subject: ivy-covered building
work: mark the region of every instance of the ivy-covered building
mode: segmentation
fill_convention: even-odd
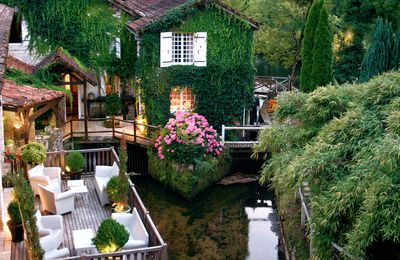
[[[164,124],[173,112],[179,110],[185,110],[194,111],[205,116],[215,128],[220,128],[222,124],[242,123],[244,110],[252,105],[253,97],[254,81],[253,52],[253,30],[257,29],[256,22],[244,16],[228,6],[218,1],[172,0],[157,1],[153,0],[110,0],[114,7],[124,10],[133,18],[126,23],[126,28],[135,35],[137,52],[136,71],[138,88],[141,92],[139,113],[144,113],[150,124]]]

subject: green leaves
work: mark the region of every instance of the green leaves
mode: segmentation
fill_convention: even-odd
[[[347,252],[358,257],[368,257],[373,248],[398,247],[400,238],[400,219],[399,215],[400,203],[400,137],[399,132],[400,112],[400,72],[381,75],[366,84],[356,85],[331,86],[318,89],[311,93],[300,97],[296,94],[287,94],[278,99],[277,117],[283,122],[289,122],[293,125],[277,125],[270,129],[265,130],[259,135],[260,144],[255,148],[255,152],[270,151],[273,157],[265,163],[262,172],[261,183],[272,181],[272,185],[278,193],[287,192],[301,185],[303,181],[309,181],[311,189],[312,222],[316,228],[313,242],[316,258],[325,259],[331,257],[331,242],[333,241],[344,247]]]

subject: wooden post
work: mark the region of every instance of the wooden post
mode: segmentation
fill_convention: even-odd
[[[72,139],[73,137],[73,121],[71,117],[70,122],[70,135]]]
[[[114,139],[115,137],[115,127],[114,114],[112,117],[112,135]]]
[[[136,122],[136,118],[133,122],[133,126],[134,140],[135,145],[137,141],[136,132],[136,124],[137,126]]]
[[[24,138],[25,145],[29,143],[30,131],[29,114],[30,108],[25,108],[23,115],[24,119],[24,123],[23,127],[25,135]]]
[[[65,155],[64,150],[61,150],[60,156],[60,160],[61,168],[62,172],[65,172],[65,157],[64,157]]]
[[[85,79],[84,84],[84,121],[85,135],[85,139],[88,140],[88,122],[87,118],[88,116],[87,99],[87,82]]]

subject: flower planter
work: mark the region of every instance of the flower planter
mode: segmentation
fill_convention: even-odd
[[[12,242],[19,242],[23,241],[24,237],[24,231],[23,226],[22,224],[16,225],[11,221],[9,220],[7,223],[7,225],[10,231],[12,238]]]
[[[226,150],[219,159],[209,163],[214,164],[214,170],[205,172],[198,169],[201,167],[194,165],[189,165],[179,164],[173,161],[165,160],[160,161],[157,155],[152,151],[148,151],[149,165],[149,174],[155,179],[181,195],[188,200],[192,200],[200,193],[206,190],[210,186],[221,179],[229,173],[230,163],[230,156]]]
[[[120,211],[116,210],[115,206],[112,207],[112,213],[130,213],[131,211],[131,209],[129,205],[125,206],[123,210]]]
[[[71,171],[67,172],[70,178],[70,180],[80,180],[81,178],[81,174],[83,173],[84,169],[80,169],[82,170],[75,171]]]

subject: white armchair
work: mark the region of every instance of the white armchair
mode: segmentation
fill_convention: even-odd
[[[38,185],[39,194],[42,206],[42,209],[47,211],[51,213],[60,215],[69,212],[73,211],[75,207],[74,202],[75,204],[75,193],[70,190],[65,192],[61,192],[60,186],[54,183],[46,186]]]
[[[38,185],[46,186],[50,184],[57,183],[60,187],[61,183],[61,168],[59,167],[45,167],[42,165],[37,165],[28,171],[28,176],[30,183],[35,195],[39,195],[38,189]]]
[[[117,176],[119,173],[119,168],[116,162],[114,162],[112,166],[96,166],[95,169],[95,184],[96,192],[99,198],[100,202],[102,206],[109,203],[109,201],[106,189],[108,181],[109,181],[112,176]]]
[[[57,248],[62,244],[63,240],[63,217],[60,215],[58,215],[42,216],[39,210],[38,210],[35,215],[37,220],[37,224],[38,230],[40,237],[49,236],[51,236],[54,244],[56,249]]]
[[[58,249],[58,248],[51,235],[48,235],[41,238],[40,239],[40,244],[43,249],[45,252],[43,259],[45,260],[54,259],[58,259],[68,257],[70,254],[69,249],[67,248]]]
[[[123,246],[123,249],[130,249],[143,247],[147,247],[149,242],[149,236],[147,230],[146,230],[142,221],[135,207],[131,213],[112,213],[111,217],[124,226],[130,233],[128,242]]]

